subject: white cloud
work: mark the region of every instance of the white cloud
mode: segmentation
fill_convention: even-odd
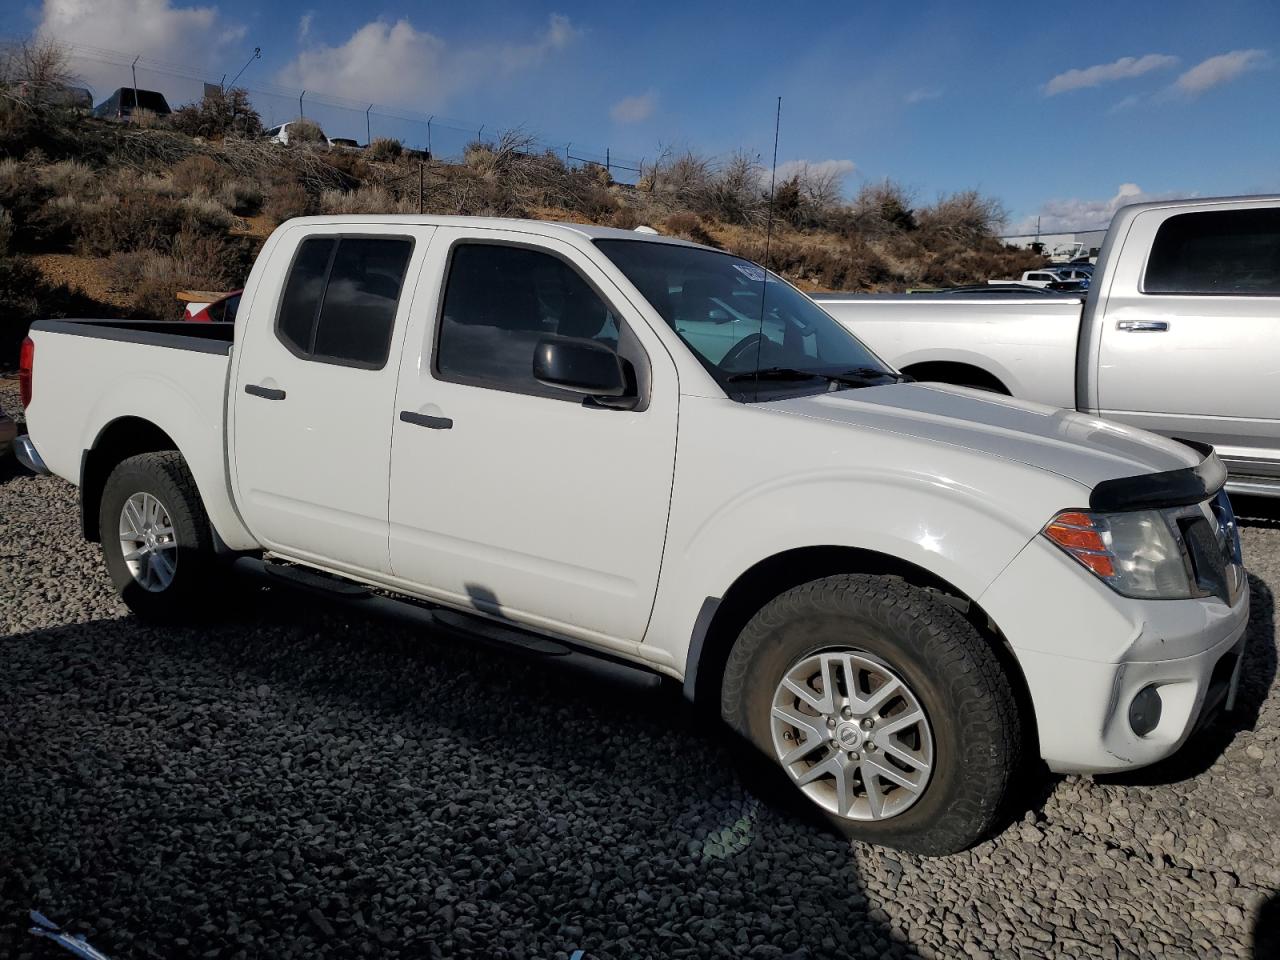
[[[610,110],[610,115],[615,122],[624,124],[641,122],[649,118],[655,110],[657,103],[657,93],[652,89],[643,94],[624,98],[613,105]]]
[[[904,96],[904,102],[909,105],[912,105],[942,97],[944,92],[941,88],[932,87],[930,88],[922,88],[911,91]]]
[[[1170,55],[1152,53],[1137,57],[1123,57],[1111,63],[1068,70],[1051,78],[1045,86],[1045,94],[1050,96],[1077,89],[1095,87],[1113,81],[1141,76],[1154,70],[1169,68],[1178,63],[1178,58]]]
[[[308,11],[300,18],[297,35],[298,42],[301,43],[305,41],[310,33],[314,17],[314,11]]]
[[[1174,85],[1179,92],[1193,96],[1235,79],[1248,70],[1258,68],[1264,64],[1267,56],[1266,51],[1258,49],[1246,49],[1233,51],[1209,58],[1192,67],[1178,77]]]
[[[71,46],[73,70],[101,96],[130,82],[129,63],[133,56],[183,65],[184,71],[213,73],[215,66],[224,64],[227,45],[244,36],[244,26],[226,21],[214,6],[179,6],[169,0],[44,0],[36,33],[41,38],[56,39]],[[139,84],[158,85],[155,76],[147,77],[145,63],[138,64]],[[168,93],[175,88],[168,80],[158,84]],[[104,45],[128,57],[101,52]],[[176,84],[186,89],[191,83]],[[109,64],[103,60],[124,61]]]
[[[781,184],[799,175],[802,180],[817,181],[832,179],[837,186],[856,171],[856,164],[850,159],[831,159],[819,161],[801,160],[789,160],[778,165],[776,175],[776,183]],[[763,178],[767,184],[769,172],[766,168],[763,172]]]
[[[1134,182],[1120,184],[1115,195],[1108,199],[1056,199],[1045,202],[1037,213],[1027,216],[1010,226],[1008,236],[1025,235],[1036,232],[1038,219],[1040,233],[1055,233],[1104,228],[1108,226],[1112,217],[1119,208],[1128,204],[1147,201],[1190,197],[1195,194],[1178,192],[1152,193],[1145,192]]]
[[[406,17],[392,23],[379,19],[363,25],[339,46],[317,45],[304,50],[278,73],[280,83],[321,93],[428,109],[441,107],[456,91],[536,66],[569,45],[581,34],[566,17],[553,13],[545,30],[526,41],[459,47],[415,27]]]

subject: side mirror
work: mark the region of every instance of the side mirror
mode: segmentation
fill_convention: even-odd
[[[638,400],[635,375],[630,363],[606,346],[591,340],[556,337],[548,337],[540,340],[536,346],[533,361],[533,377],[542,384],[577,393],[604,406],[630,408]]]

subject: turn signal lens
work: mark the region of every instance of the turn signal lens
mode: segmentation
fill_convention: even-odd
[[[1114,561],[1093,519],[1089,514],[1077,511],[1070,511],[1059,514],[1043,529],[1046,536],[1098,576],[1111,579],[1115,574]]]
[[[33,372],[35,352],[34,341],[28,336],[23,342],[20,349],[19,368],[19,387],[20,403],[24,410],[30,405],[33,395]]]

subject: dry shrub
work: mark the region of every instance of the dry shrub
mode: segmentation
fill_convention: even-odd
[[[319,208],[323,213],[336,214],[396,214],[413,213],[417,211],[416,200],[397,197],[384,187],[376,186],[363,186],[351,191],[326,190],[319,197]]]
[[[13,220],[9,212],[0,206],[0,256],[4,256],[8,253],[13,236]]]
[[[209,196],[216,195],[226,180],[226,170],[211,157],[204,155],[193,155],[178,162],[172,169],[171,178],[176,189],[187,195],[203,194]]]
[[[182,289],[225,290],[240,282],[236,272],[238,258],[231,244],[221,237],[200,232],[187,227],[176,235],[169,253],[152,250],[116,254],[111,260],[111,269],[133,286],[135,310],[147,317],[160,320],[178,319],[182,308],[175,295]]]
[[[632,230],[641,225],[641,219],[633,207],[623,205],[619,207],[613,215],[611,225],[621,229]]]
[[[241,216],[253,214],[262,207],[263,199],[263,191],[256,182],[242,179],[226,180],[215,194],[215,199],[232,212]]]
[[[975,190],[968,190],[939,198],[935,204],[920,211],[918,220],[923,242],[932,248],[944,244],[976,244],[992,237],[1007,221],[1007,213],[998,199],[984,196]]]
[[[218,200],[206,196],[185,197],[178,201],[184,225],[202,233],[225,233],[237,225],[237,219]]]
[[[97,187],[98,174],[86,164],[75,160],[55,162],[35,169],[39,182],[54,196],[87,196]]]
[[[403,153],[403,145],[400,140],[392,138],[375,138],[368,146],[365,154],[368,159],[374,161],[393,161],[401,157]]]
[[[96,201],[80,204],[78,212],[77,246],[84,255],[108,256],[118,251],[145,249],[165,249],[183,224],[182,210],[177,202],[131,191],[117,197],[106,197]]]
[[[288,128],[289,145],[298,144],[320,144],[328,142],[321,128],[316,122],[306,118],[301,118],[291,122]]]
[[[276,225],[296,217],[305,216],[311,213],[312,207],[311,198],[301,184],[294,181],[285,181],[273,185],[268,194],[267,200],[263,207],[264,214]]]
[[[148,130],[162,129],[168,125],[165,117],[151,110],[144,108],[136,108],[130,114],[128,118],[129,123],[137,129]]]
[[[249,138],[260,136],[264,130],[260,116],[252,106],[247,91],[241,88],[234,88],[225,91],[215,90],[208,93],[198,102],[181,107],[171,116],[171,124],[174,129],[189,136],[215,140],[230,136]]]
[[[663,224],[665,233],[676,236],[695,242],[710,245],[716,245],[714,238],[707,232],[702,221],[696,214],[685,212],[678,212],[667,217]]]

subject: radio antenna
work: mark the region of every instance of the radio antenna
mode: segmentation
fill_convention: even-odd
[[[775,119],[775,135],[772,160],[766,232],[766,241],[763,260],[764,273],[762,280],[761,303],[757,343],[754,385],[755,400],[759,400],[759,378],[762,346],[764,341],[763,328],[769,271],[771,238],[774,215],[774,201],[776,181],[777,159],[780,125],[781,95],[777,99]]]

